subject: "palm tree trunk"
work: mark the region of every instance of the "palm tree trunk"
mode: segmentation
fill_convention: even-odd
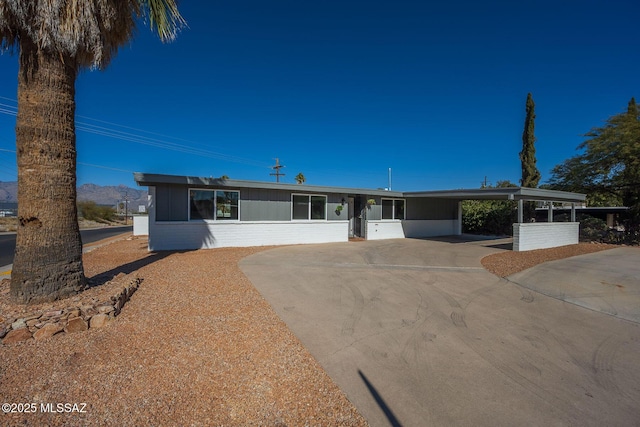
[[[18,85],[18,110],[16,132],[18,175],[18,224],[15,256],[11,276],[10,295],[18,303],[34,303],[55,300],[81,291],[86,286],[82,262],[82,246],[77,219],[76,190],[75,105],[75,81],[77,73],[75,63],[72,58],[49,54],[39,49],[25,35],[20,42],[20,51]]]

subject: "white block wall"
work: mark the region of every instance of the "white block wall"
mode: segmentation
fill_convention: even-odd
[[[397,238],[415,238],[453,235],[460,234],[457,220],[414,220],[392,221],[378,220],[380,221],[367,221],[367,232],[366,236],[367,240],[377,240]]]
[[[366,240],[377,240],[399,238],[404,238],[405,236],[401,221],[386,220],[388,221],[381,220],[377,221],[366,221]]]
[[[149,230],[148,226],[149,222],[149,217],[146,215],[134,215],[133,218],[133,236],[147,235],[149,234]]]
[[[453,235],[457,235],[461,234],[461,230],[459,226],[460,221],[453,219],[449,220],[405,220],[402,222],[405,236],[409,238],[415,238],[441,236]]]
[[[579,222],[559,222],[555,223],[517,223],[513,224],[513,251],[523,251],[556,247],[574,244],[577,244],[579,240]]]
[[[222,247],[237,247],[340,242],[348,241],[348,221],[288,222],[275,221],[271,222],[214,222],[195,221],[191,222],[150,222],[149,250],[175,250],[204,249]]]

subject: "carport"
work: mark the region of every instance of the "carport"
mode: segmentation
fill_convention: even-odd
[[[578,243],[579,233],[579,224],[576,220],[576,204],[584,204],[587,195],[578,193],[523,187],[507,187],[505,188],[493,188],[408,192],[403,193],[406,198],[431,198],[456,200],[460,203],[464,200],[512,200],[517,201],[517,223],[513,223],[513,251],[521,251],[548,248]],[[524,223],[523,219],[524,201],[531,201],[544,202],[548,209],[548,217],[547,222]],[[570,222],[553,222],[553,204],[571,204]],[[461,205],[459,203],[458,216],[458,222],[461,235],[462,213]]]

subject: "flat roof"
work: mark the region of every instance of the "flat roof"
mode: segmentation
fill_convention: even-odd
[[[151,174],[135,172],[134,177],[135,181],[141,186],[145,186],[161,184],[166,184],[213,187],[246,188],[287,190],[298,192],[356,194],[378,196],[403,197],[403,193],[395,191],[390,191],[382,189],[363,189],[343,187],[323,186],[255,181],[228,179],[183,176],[156,174]]]
[[[160,184],[183,185],[199,187],[218,187],[241,188],[276,189],[301,192],[356,194],[374,196],[412,198],[439,198],[461,200],[532,200],[579,203],[586,201],[586,194],[533,188],[519,187],[425,191],[408,192],[392,191],[381,189],[364,189],[344,187],[322,186],[254,181],[213,178],[144,173],[134,172],[134,178],[139,186],[152,186]]]
[[[565,202],[572,202],[577,203],[586,201],[586,194],[536,188],[518,187],[506,187],[501,188],[464,189],[431,191],[405,192],[403,197],[424,197],[443,198],[461,200],[498,200],[502,199],[511,200],[531,200]]]
[[[577,206],[574,208],[578,211],[584,211],[594,213],[598,212],[603,213],[620,213],[628,211],[629,207],[612,206],[606,207],[593,207]],[[563,206],[554,206],[553,209],[558,210],[569,209],[569,207]],[[542,207],[540,208],[536,208],[536,211],[548,211],[548,207]]]

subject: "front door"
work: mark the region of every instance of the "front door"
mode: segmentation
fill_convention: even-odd
[[[354,197],[349,197],[348,200],[348,208],[349,230],[349,238],[351,238],[355,236],[355,219],[354,214],[355,208],[354,203],[355,205]]]
[[[363,228],[364,222],[363,218],[365,202],[364,201],[364,196],[350,196],[348,199],[349,237],[364,237],[364,230]]]

